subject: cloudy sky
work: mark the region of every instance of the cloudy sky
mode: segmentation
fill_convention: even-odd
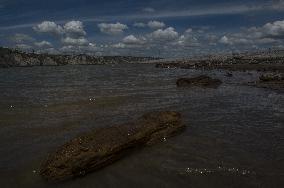
[[[100,55],[124,55],[147,56],[178,57],[236,51],[245,51],[269,48],[284,48],[284,0],[166,0],[39,0],[0,0],[0,46],[10,47],[47,53],[86,53]]]

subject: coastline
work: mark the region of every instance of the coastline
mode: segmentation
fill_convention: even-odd
[[[8,48],[4,48],[0,47],[0,68],[19,67],[45,66],[53,66],[76,65],[95,65],[110,64],[125,63],[129,63],[146,62],[159,59],[161,58],[149,57],[145,57],[123,56],[94,56],[82,54],[74,55],[69,55],[59,54],[55,55],[51,54],[43,54],[27,53],[14,50]]]

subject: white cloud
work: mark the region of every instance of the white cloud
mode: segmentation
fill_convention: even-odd
[[[271,37],[276,37],[276,38],[280,37],[284,37],[284,20],[280,21],[276,21],[272,23],[268,23],[263,26],[263,27],[258,30],[261,30],[262,31],[264,35]]]
[[[146,24],[141,22],[136,22],[132,25],[135,27],[143,28],[146,27]]]
[[[149,21],[147,25],[151,28],[154,29],[159,29],[165,27],[165,23],[157,21]]]
[[[187,33],[192,33],[194,31],[190,28],[189,28],[184,32]]]
[[[82,22],[80,21],[69,21],[71,22],[67,22],[64,26],[64,30],[67,35],[76,36],[85,36],[86,34],[85,30],[84,32],[84,27]]]
[[[219,41],[220,43],[225,44],[231,44],[231,43],[228,38],[227,36],[223,36]]]
[[[112,35],[122,34],[124,31],[124,30],[128,29],[127,25],[119,23],[120,22],[118,22],[114,24],[110,24],[104,23],[98,24],[98,26],[101,32]]]
[[[53,46],[50,42],[46,41],[43,41],[39,42],[35,42],[34,45],[40,48],[51,48]]]
[[[49,33],[59,35],[63,34],[64,32],[63,28],[59,25],[58,26],[55,22],[47,21],[43,21],[43,22],[33,27],[34,30],[38,32],[45,33]]]
[[[150,34],[149,37],[151,40],[166,41],[172,41],[178,38],[179,36],[179,35],[175,30],[173,27],[169,27],[167,28],[163,30],[164,29],[159,29]]]
[[[186,35],[181,35],[178,40],[177,43],[179,45],[186,47],[195,47],[200,45],[200,43],[199,43],[197,38],[193,36],[189,35],[188,35],[184,34]]]
[[[69,45],[65,46],[64,46],[59,49],[60,51],[61,52],[66,53],[70,53],[73,52],[71,53],[78,51],[78,50],[75,46]]]
[[[63,44],[69,46],[81,46],[88,45],[89,43],[87,39],[83,37],[77,38],[65,37],[67,38],[63,38],[62,41]]]
[[[224,36],[218,41],[222,44],[229,45],[244,45],[253,44],[253,41],[251,39],[239,36],[240,37],[233,36],[233,35],[229,37],[225,36]]]
[[[232,46],[239,45],[239,48],[258,45],[268,45],[277,44],[281,43],[281,40],[283,43],[284,35],[284,20],[282,21],[276,21],[271,23],[267,23],[262,26],[258,27],[252,27],[244,29],[240,32],[238,33],[226,34],[228,35],[222,37],[219,41],[219,43]]]
[[[258,39],[257,42],[257,43],[262,44],[267,44],[276,43],[277,41],[277,40],[270,38],[260,38],[262,39]]]
[[[202,44],[202,42],[206,43],[207,45],[211,43],[211,41],[209,41],[208,36],[210,34],[204,34],[200,35],[200,34],[197,29],[197,31],[196,31],[190,28],[189,28],[181,35],[180,35],[178,39],[172,42],[172,44],[177,45],[179,45],[176,47],[182,47],[178,50],[183,50],[182,48],[187,47],[193,48],[194,47],[200,47]]]
[[[123,40],[123,43],[126,44],[133,45],[137,45],[145,43],[146,42],[142,39],[140,39],[136,37],[133,35],[128,35],[130,36],[126,36]]]
[[[79,45],[66,45],[60,48],[59,51],[65,53],[70,53],[79,54],[83,54],[81,53],[92,55],[100,50],[94,43],[89,43],[86,45],[81,46]]]
[[[122,43],[118,43],[113,45],[112,46],[112,47],[117,48],[126,48],[126,44]]]
[[[284,39],[284,20],[280,21],[276,21],[271,23],[267,23],[264,25],[260,27],[253,27],[246,29],[244,35],[247,37],[257,39],[263,38],[267,38]]]

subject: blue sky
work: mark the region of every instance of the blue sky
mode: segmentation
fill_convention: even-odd
[[[214,0],[188,0],[110,0],[0,0],[0,45],[25,50],[33,49],[38,52],[47,53],[86,53],[100,55],[127,55],[175,57],[181,57],[233,51],[243,51],[270,48],[282,48],[284,36],[284,0]]]

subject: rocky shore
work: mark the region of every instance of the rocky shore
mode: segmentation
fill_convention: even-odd
[[[169,61],[163,61],[163,60],[156,64],[156,68],[171,68],[194,69],[199,69],[208,70],[219,69],[223,69],[231,71],[253,71],[276,72],[284,72],[284,51],[268,52],[245,54],[223,55],[210,56],[206,57]]]
[[[136,63],[147,62],[152,60],[156,60],[159,58],[147,57],[143,57],[121,56],[98,56],[82,55],[84,54],[78,55],[59,55],[43,54],[27,53],[14,50],[8,48],[4,48],[0,47],[0,68],[17,67],[40,66],[48,66],[73,65],[96,65],[103,64],[126,63]]]
[[[155,143],[163,141],[184,129],[185,127],[182,123],[180,114],[176,112],[154,112],[152,113],[148,113],[144,115],[136,121],[117,126],[96,129],[91,132],[75,138],[68,142],[58,149],[55,153],[51,154],[41,167],[40,173],[44,179],[50,182],[56,182],[85,175],[88,173],[95,171],[116,161],[130,152],[135,148],[139,148],[144,146],[151,145]]]
[[[265,73],[267,74],[263,74],[260,76],[258,81],[252,82],[249,83],[250,86],[253,86],[261,88],[266,88],[281,91],[283,92],[284,90],[284,74],[282,73]]]

